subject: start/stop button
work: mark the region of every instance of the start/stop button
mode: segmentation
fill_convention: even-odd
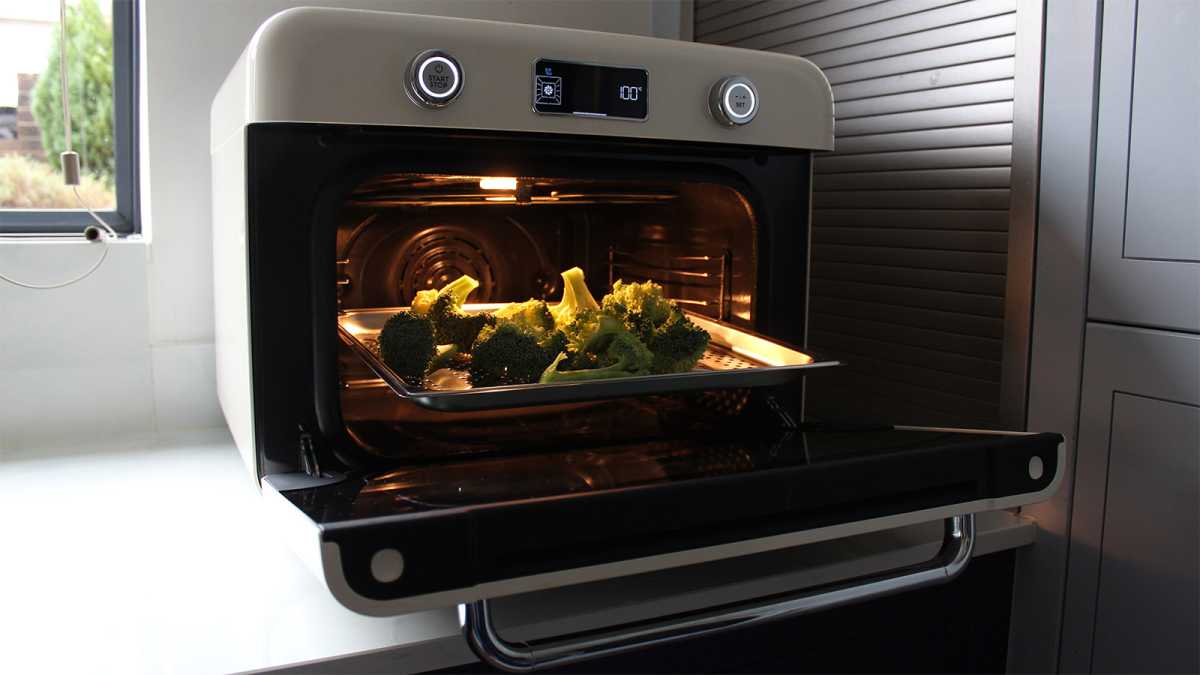
[[[730,76],[719,81],[711,88],[709,100],[711,112],[717,121],[727,126],[744,125],[754,119],[760,106],[758,91],[749,79],[741,76]]]
[[[406,81],[406,89],[410,97],[420,105],[432,108],[439,108],[447,105],[457,97],[463,88],[464,74],[461,65],[448,53],[438,50],[428,50],[417,55],[409,66]]]

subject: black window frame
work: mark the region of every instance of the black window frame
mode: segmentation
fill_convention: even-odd
[[[95,211],[119,235],[139,234],[141,230],[139,193],[138,133],[139,13],[137,0],[113,0],[112,22],[113,44],[113,68],[115,185],[116,209]],[[0,234],[44,235],[79,234],[93,221],[85,211],[57,209],[18,209],[0,208]]]

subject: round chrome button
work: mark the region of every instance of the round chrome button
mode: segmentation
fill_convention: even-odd
[[[711,89],[709,99],[710,109],[715,119],[720,123],[727,126],[744,125],[753,120],[759,110],[760,102],[758,91],[750,80],[742,76],[729,76],[717,82]]]
[[[419,54],[409,65],[406,81],[406,90],[412,100],[422,106],[432,108],[439,108],[447,105],[461,93],[463,87],[464,75],[461,65],[448,53],[438,50],[429,50]]]

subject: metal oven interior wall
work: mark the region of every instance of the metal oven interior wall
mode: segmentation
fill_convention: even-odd
[[[814,158],[811,306],[808,344],[847,362],[844,376],[810,384],[807,414],[818,417],[856,414],[915,424],[1024,428],[1032,277],[1033,207],[1035,194],[1041,4],[1004,0],[848,0],[837,2],[758,3],[700,0],[695,11],[696,41],[804,56],[821,67],[831,84],[835,102],[835,152]]]
[[[511,191],[491,193],[476,189],[481,177],[402,177],[392,181],[407,184],[376,194],[355,194],[339,218],[337,241],[339,304],[342,309],[406,306],[417,291],[439,287],[466,273],[481,282],[469,301],[485,303],[543,299],[553,303],[562,295],[560,272],[575,265],[583,269],[593,294],[599,299],[615,280],[637,281],[652,280],[662,285],[668,295],[693,311],[749,328],[753,327],[756,225],[749,204],[737,191],[723,185],[658,181],[632,183],[520,178],[521,185],[536,184],[539,193],[577,196],[576,201],[550,196],[519,204]],[[408,184],[422,180],[456,179],[452,198],[424,191]],[[388,183],[387,176],[374,178],[369,184]]]

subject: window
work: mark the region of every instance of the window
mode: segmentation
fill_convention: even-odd
[[[52,234],[81,232],[91,221],[63,180],[57,157],[65,143],[59,70],[60,36],[58,0],[0,0],[0,233]],[[72,148],[81,155],[82,173],[79,194],[117,233],[128,234],[139,231],[137,199],[137,130],[136,0],[67,0],[68,83],[72,128]]]

